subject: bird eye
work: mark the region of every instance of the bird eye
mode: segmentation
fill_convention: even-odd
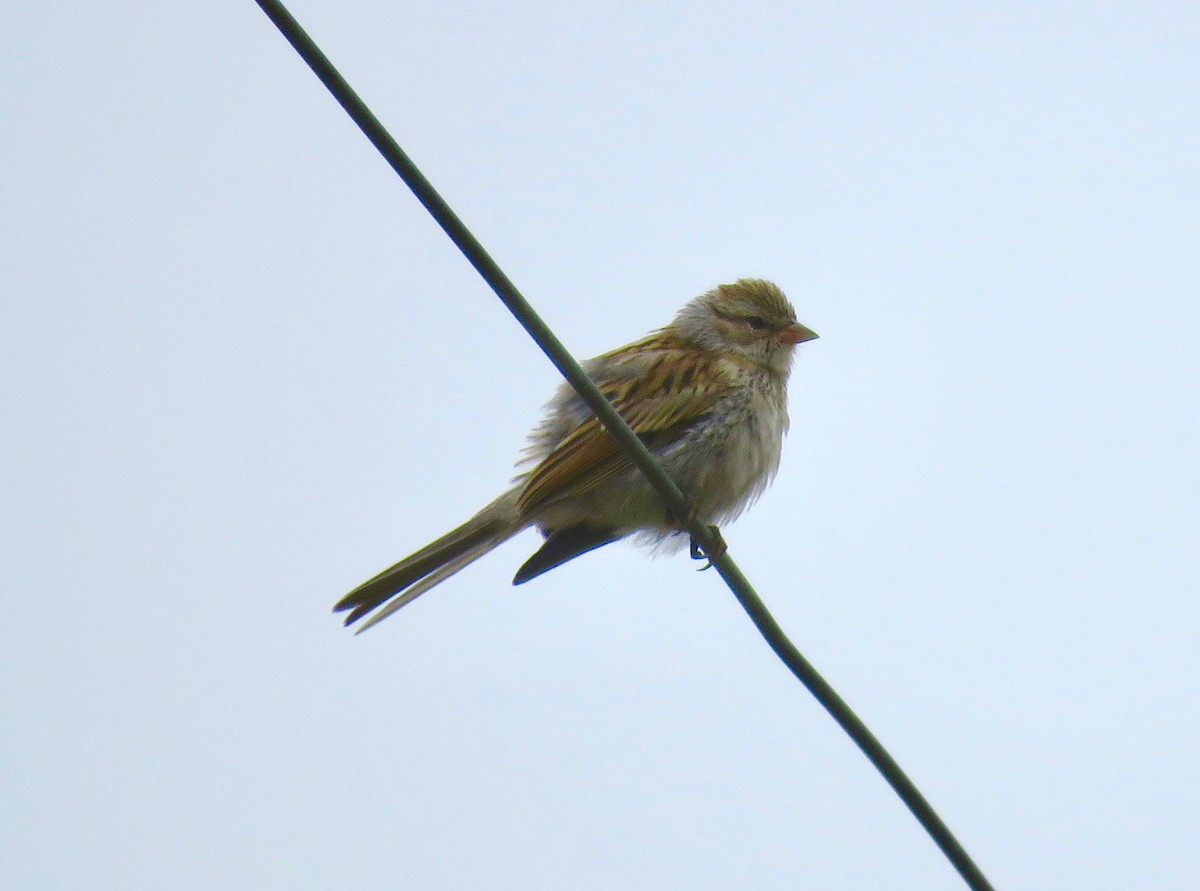
[[[751,316],[744,319],[745,323],[754,330],[763,330],[768,327],[766,322],[761,316]]]

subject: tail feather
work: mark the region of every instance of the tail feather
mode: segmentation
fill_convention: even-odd
[[[465,524],[360,585],[340,600],[334,607],[334,612],[351,611],[345,618],[345,624],[350,625],[408,587],[464,553],[487,543],[498,531],[487,527],[469,528],[471,524]]]
[[[409,586],[384,605],[357,628],[354,634],[360,634],[394,613],[428,590],[440,583],[483,556],[501,542],[486,542],[475,548],[460,555]]]
[[[334,612],[348,612],[343,624],[349,626],[385,604],[386,608],[373,617],[358,630],[364,630],[394,612],[434,586],[484,555],[517,533],[523,527],[516,522],[515,493],[509,491],[465,523],[386,570],[363,583],[342,598],[333,608]]]

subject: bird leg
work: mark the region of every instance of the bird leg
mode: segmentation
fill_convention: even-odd
[[[711,549],[707,549],[697,537],[690,532],[690,527],[698,520],[697,511],[694,505],[689,504],[685,517],[681,519],[668,515],[668,520],[674,522],[681,531],[688,532],[689,536],[689,554],[692,559],[709,561],[701,570],[712,568],[714,561],[719,559],[727,552],[727,545],[716,525],[707,525],[708,535],[712,542]]]
[[[708,561],[706,565],[701,567],[701,571],[712,568],[714,561],[719,559],[727,552],[727,546],[717,526],[709,525],[707,529],[713,545],[707,551],[694,535],[690,536],[689,546],[691,558],[697,560],[704,559]]]

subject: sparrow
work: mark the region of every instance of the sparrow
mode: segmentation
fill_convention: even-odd
[[[706,292],[684,305],[670,324],[631,344],[582,363],[582,367],[689,499],[693,518],[708,524],[730,522],[756,501],[776,474],[788,422],[786,388],[796,346],[819,336],[797,321],[792,305],[777,285],[763,279],[741,279]],[[362,620],[361,633],[527,528],[535,527],[545,539],[539,550],[520,567],[512,582],[516,586],[587,552],[629,536],[665,554],[687,541],[686,525],[667,510],[658,494],[612,439],[572,387],[563,382],[546,407],[544,418],[531,433],[511,487],[458,527],[355,588],[334,606],[334,612],[346,612],[345,626]]]

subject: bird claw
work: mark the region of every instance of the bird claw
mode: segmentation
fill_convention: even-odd
[[[717,526],[713,525],[706,526],[708,537],[712,544],[711,550],[707,549],[697,537],[689,532],[689,555],[694,560],[707,560],[707,564],[697,571],[702,571],[712,568],[715,561],[720,559],[727,551],[727,546]],[[682,517],[668,513],[667,521],[676,525],[680,531],[687,531],[698,519],[697,510],[694,504],[689,504],[686,514]]]
[[[727,551],[727,546],[717,526],[709,525],[707,529],[712,542],[711,551],[707,551],[694,535],[689,538],[689,550],[691,558],[695,560],[705,560],[709,561],[698,571],[702,571],[712,568],[715,561],[721,558]]]

